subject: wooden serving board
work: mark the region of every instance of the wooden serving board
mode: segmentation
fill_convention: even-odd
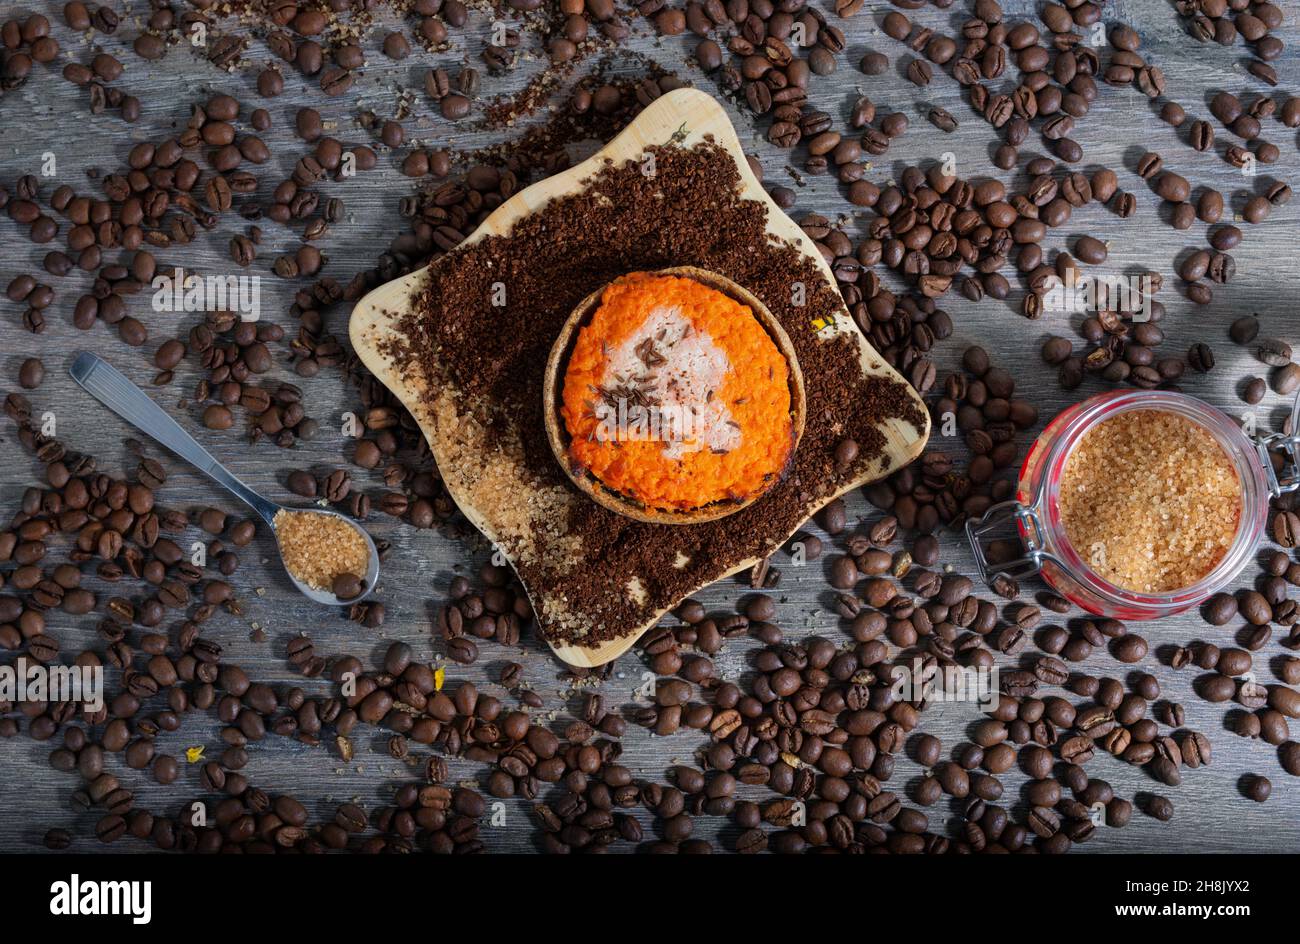
[[[618,166],[643,158],[647,148],[674,144],[688,149],[708,138],[728,152],[735,161],[741,181],[741,197],[766,204],[768,233],[801,249],[816,265],[830,285],[835,285],[833,274],[815,244],[771,199],[753,174],[726,112],[710,95],[685,87],[662,96],[645,109],[624,131],[586,161],[522,190],[497,208],[462,245],[466,246],[489,236],[508,236],[518,221],[558,198],[582,192],[587,181],[611,162]],[[422,395],[429,388],[426,380],[399,369],[385,350],[388,341],[400,338],[398,323],[409,314],[428,281],[425,268],[372,290],[353,308],[349,329],[351,343],[363,363],[409,410],[430,443],[436,460],[444,468],[448,458],[438,454],[437,417],[426,407]],[[889,419],[878,427],[886,443],[880,461],[833,493],[809,502],[806,518],[831,499],[877,479],[919,457],[929,434],[928,410],[913,391],[919,413],[925,417],[926,429],[918,431],[903,419]],[[596,667],[619,657],[669,611],[665,609],[627,635],[592,646],[547,643],[561,660],[578,667]],[[833,323],[820,327],[819,338],[848,333],[858,343],[862,373],[907,382],[879,357],[841,305]],[[494,521],[491,508],[476,508],[448,482],[449,492],[469,521],[508,556],[509,537]],[[723,577],[753,568],[760,559],[751,558],[738,562]],[[537,588],[524,586],[536,612],[541,613]],[[573,488],[573,500],[592,501]]]

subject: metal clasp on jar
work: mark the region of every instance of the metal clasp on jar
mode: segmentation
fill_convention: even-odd
[[[1274,499],[1300,489],[1300,394],[1297,394],[1292,407],[1289,426],[1291,433],[1277,433],[1262,437],[1254,437],[1259,461],[1263,469],[1270,494]],[[1270,450],[1278,448],[1284,451],[1289,458],[1289,464],[1283,467],[1283,475],[1280,479],[1271,461]]]
[[[1001,574],[1011,577],[1022,577],[1039,572],[1045,563],[1061,563],[1047,548],[1047,542],[1037,507],[1028,507],[1014,499],[991,506],[981,518],[968,520],[965,526],[966,534],[981,577],[986,584],[991,584],[994,576]],[[1025,548],[1025,553],[1016,559],[1001,563],[990,563],[981,539],[996,529],[1004,527],[1013,520],[1017,527],[1017,536]]]

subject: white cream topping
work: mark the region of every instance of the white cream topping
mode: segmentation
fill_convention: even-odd
[[[708,333],[697,330],[678,306],[657,306],[631,336],[608,352],[606,368],[601,380],[606,403],[618,412],[619,435],[626,440],[661,440],[664,456],[673,460],[705,448],[718,452],[729,452],[741,444],[741,432],[719,393],[731,366],[727,354],[713,342]]]

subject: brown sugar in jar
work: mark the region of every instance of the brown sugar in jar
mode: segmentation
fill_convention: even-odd
[[[1055,591],[1090,613],[1125,620],[1155,619],[1185,611],[1229,586],[1253,557],[1266,527],[1270,495],[1280,494],[1281,485],[1260,460],[1268,444],[1250,440],[1235,420],[1196,397],[1169,390],[1115,390],[1091,396],[1059,413],[1040,434],[1023,463],[1014,499],[992,506],[981,518],[968,520],[965,530],[980,574],[989,583],[1000,573],[1017,578],[1037,573]],[[1013,528],[1019,541],[995,541],[995,534]]]
[[[1117,587],[1146,594],[1168,593],[1191,585],[1205,577],[1225,556],[1237,531],[1241,510],[1241,484],[1234,464],[1206,428],[1176,413],[1153,410],[1133,410],[1110,417],[1087,432],[1068,456],[1060,482],[1058,505],[1068,541],[1098,576]]]

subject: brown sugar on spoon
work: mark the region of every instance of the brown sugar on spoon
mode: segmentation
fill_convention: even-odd
[[[330,591],[341,578],[355,577],[363,580],[369,563],[369,549],[359,530],[342,519],[329,515],[282,510],[275,515],[274,526],[286,569],[302,583],[319,590]]]

